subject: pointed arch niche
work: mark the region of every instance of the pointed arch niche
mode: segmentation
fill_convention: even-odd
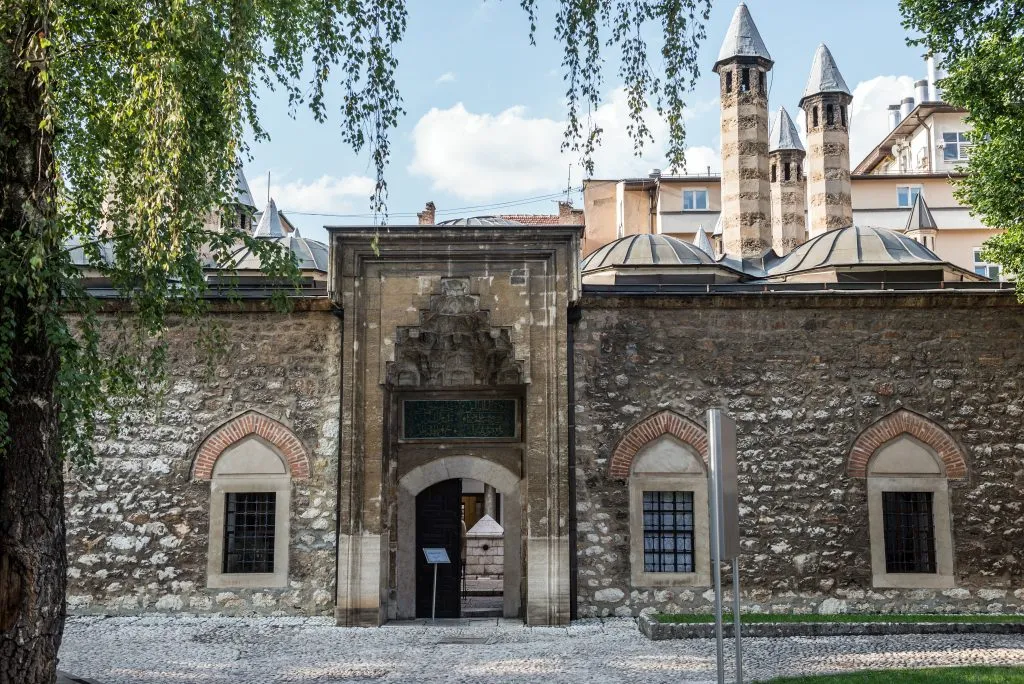
[[[951,588],[955,586],[953,543],[948,481],[967,477],[967,465],[964,451],[945,429],[930,419],[906,409],[900,409],[881,418],[861,432],[853,444],[847,463],[849,477],[866,479],[867,485],[872,582],[875,588]]]
[[[309,460],[303,443],[285,425],[261,413],[249,411],[226,422],[207,436],[196,449],[192,470],[193,480],[210,482],[207,584],[208,588],[271,588],[288,586],[291,484],[293,479],[309,478]]]
[[[634,589],[680,586],[704,587],[710,585],[710,559],[707,469],[708,448],[706,431],[698,424],[670,410],[664,410],[646,418],[627,431],[615,449],[609,466],[611,478],[629,478],[629,522],[631,582]]]

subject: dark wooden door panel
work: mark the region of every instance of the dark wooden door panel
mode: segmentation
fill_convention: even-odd
[[[422,549],[426,547],[444,547],[452,563],[439,565],[437,569],[437,596],[436,617],[455,618],[460,617],[461,541],[461,480],[454,479],[441,482],[424,490],[416,497],[416,556],[417,570],[416,577],[417,617],[431,617],[431,611],[434,567],[426,562]]]

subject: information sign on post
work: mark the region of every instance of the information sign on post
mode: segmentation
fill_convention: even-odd
[[[427,563],[434,566],[433,581],[432,606],[432,621],[436,621],[436,595],[437,573],[439,564],[448,564],[451,562],[445,548],[441,547],[435,548],[428,548],[424,547],[423,552]]]
[[[736,656],[736,682],[742,682],[742,659],[740,621],[740,594],[738,559],[740,551],[740,537],[739,530],[736,437],[736,423],[721,409],[710,409],[707,414],[710,476],[709,481],[709,500],[713,573],[714,577],[718,681],[724,684],[724,649],[722,611],[721,562],[728,559],[732,563],[734,604],[733,609]]]

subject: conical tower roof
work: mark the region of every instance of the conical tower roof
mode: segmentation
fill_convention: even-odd
[[[780,106],[773,118],[769,141],[769,150],[773,152],[779,150],[795,150],[804,152],[805,148],[801,142],[798,131],[793,121],[785,108]]]
[[[281,222],[278,210],[275,202],[272,198],[263,212],[259,222],[253,233],[253,237],[282,237],[286,234]]]
[[[235,169],[235,203],[241,206],[249,208],[254,211],[257,209],[240,162],[236,162]]]
[[[693,242],[694,245],[709,255],[713,257],[715,253],[714,247],[707,233],[704,229],[703,225],[700,225],[697,230]]]
[[[925,201],[923,195],[919,193],[916,198],[906,226],[906,230],[910,231],[926,229],[937,229],[937,225],[930,210]]]
[[[758,58],[768,61],[770,67],[773,62],[745,3],[741,2],[735,11],[730,25],[720,50],[714,69],[716,72],[721,63],[737,57]]]
[[[837,66],[833,57],[826,45],[822,43],[818,47],[813,60],[809,78],[801,99],[800,104],[807,98],[822,93],[843,93],[850,97],[851,93]]]

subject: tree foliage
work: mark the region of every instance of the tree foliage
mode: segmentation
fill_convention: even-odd
[[[970,157],[966,167],[967,176],[956,183],[956,196],[988,225],[1005,230],[986,242],[986,257],[1001,264],[1011,273],[1024,277],[1024,0],[901,0],[905,27],[921,34],[909,42],[924,47],[928,53],[938,57],[949,75],[940,81],[945,100],[968,110],[967,120],[972,124]],[[1018,278],[1018,296],[1024,301],[1024,278]]]
[[[59,459],[88,459],[98,420],[115,422],[126,399],[142,397],[161,381],[164,357],[161,337],[171,314],[196,319],[207,309],[206,265],[224,260],[241,243],[257,255],[269,276],[295,277],[297,268],[289,253],[239,231],[233,222],[216,229],[205,219],[235,195],[235,165],[247,155],[246,132],[259,141],[268,135],[260,123],[258,95],[263,87],[285,91],[291,111],[307,106],[319,122],[333,116],[347,145],[372,159],[377,181],[369,206],[386,221],[391,135],[404,111],[397,83],[395,47],[406,32],[406,0],[0,0],[0,367],[0,655],[0,681],[50,681],[61,631],[64,548]],[[653,139],[645,118],[651,105],[669,122],[668,161],[673,167],[684,168],[684,98],[698,76],[696,57],[712,0],[557,0],[553,36],[563,44],[568,119],[564,147],[580,154],[587,168],[601,134],[588,115],[600,104],[605,49],[620,47],[620,74],[629,94],[630,132],[638,152]],[[117,335],[101,334],[97,303],[83,288],[83,268],[72,260],[69,244],[75,244],[86,273],[106,277],[131,314],[118,320]],[[535,39],[542,3],[520,0]],[[645,36],[659,30],[663,38],[659,63],[652,63]],[[8,421],[14,416],[20,427],[15,436]]]

